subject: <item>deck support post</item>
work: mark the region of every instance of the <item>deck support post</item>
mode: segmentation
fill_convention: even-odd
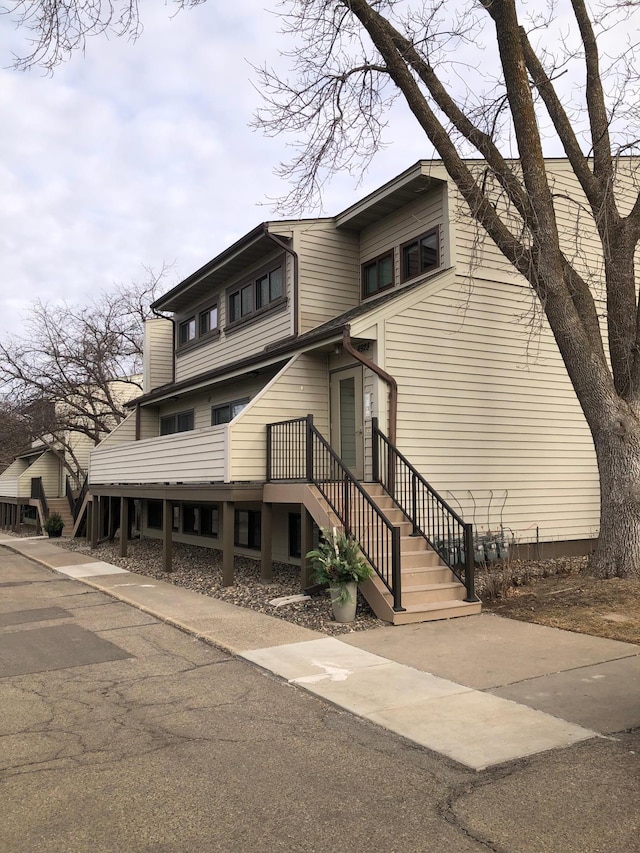
[[[313,570],[311,562],[307,559],[306,555],[313,547],[313,520],[311,515],[305,506],[301,504],[301,570],[300,575],[301,589],[304,589],[311,585],[311,577]]]
[[[223,575],[223,587],[232,586],[234,582],[234,536],[235,514],[235,505],[233,501],[224,501],[222,507],[222,535],[223,557],[222,573]]]
[[[172,572],[172,506],[169,500],[163,498],[163,526],[162,531],[163,553],[163,559],[162,568],[164,572],[168,573]]]
[[[129,499],[123,496],[120,500],[120,532],[119,553],[121,557],[126,557],[128,550],[129,526]]]
[[[90,548],[93,549],[97,548],[99,535],[100,515],[100,498],[94,495],[90,505],[91,509],[90,518]]]
[[[273,515],[271,503],[263,503],[261,515],[261,581],[268,582],[272,580],[272,517]]]

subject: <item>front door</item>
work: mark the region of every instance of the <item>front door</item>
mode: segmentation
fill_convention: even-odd
[[[364,474],[363,421],[363,391],[362,366],[349,368],[331,373],[331,443],[345,465],[357,479],[362,479]]]

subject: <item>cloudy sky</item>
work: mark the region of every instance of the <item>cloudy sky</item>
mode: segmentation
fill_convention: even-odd
[[[134,44],[125,39],[96,37],[89,40],[85,55],[77,54],[48,77],[40,68],[25,72],[12,69],[12,55],[26,53],[26,33],[0,15],[0,335],[16,334],[33,298],[84,303],[102,289],[145,278],[144,266],[158,269],[164,264],[175,264],[166,282],[167,289],[263,220],[275,216],[268,199],[283,195],[287,188],[272,172],[287,155],[284,138],[269,139],[248,126],[260,100],[250,62],[277,62],[278,20],[263,8],[269,0],[246,0],[230,4],[210,2],[176,15],[169,4],[142,3],[144,32]],[[365,193],[429,153],[410,116],[399,114],[394,124],[393,144],[376,159],[359,189],[351,176],[336,176],[325,195],[325,212],[334,213],[353,202],[355,193]]]

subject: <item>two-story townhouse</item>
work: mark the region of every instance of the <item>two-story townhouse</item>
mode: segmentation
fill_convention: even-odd
[[[379,616],[397,622],[477,612],[472,580],[473,558],[493,559],[515,543],[535,543],[542,554],[584,552],[597,534],[599,513],[597,469],[590,435],[553,339],[527,285],[475,227],[439,161],[422,161],[334,217],[264,222],[156,301],[153,309],[167,316],[147,321],[143,392],[129,418],[91,453],[89,482],[93,501],[92,542],[102,536],[105,508],[120,519],[122,553],[126,553],[132,503],[139,509],[142,533],[163,539],[165,569],[170,570],[173,540],[222,549],[225,584],[233,582],[233,554],[258,555],[263,579],[270,578],[272,559],[296,563],[311,545],[316,526],[343,525],[356,535],[377,574],[364,591]],[[574,192],[564,160],[547,163],[560,188],[559,217],[569,244],[576,241],[575,207],[561,200]],[[578,251],[595,280],[600,270],[589,229],[581,228]]]

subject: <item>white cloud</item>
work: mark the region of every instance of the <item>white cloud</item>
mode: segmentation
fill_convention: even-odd
[[[34,299],[83,301],[116,283],[141,279],[142,263],[157,268],[164,262],[175,262],[174,279],[184,277],[272,213],[267,200],[284,194],[287,189],[272,171],[287,154],[281,139],[268,139],[247,127],[260,101],[250,63],[277,62],[277,20],[262,8],[264,0],[245,0],[240,4],[220,4],[213,1],[171,17],[170,5],[143,4],[144,31],[135,44],[125,39],[98,37],[89,39],[85,55],[76,54],[50,78],[38,69],[21,73],[8,67],[12,53],[21,53],[25,33],[0,20],[0,120],[2,130],[0,232],[0,334],[20,330],[20,316]],[[362,192],[373,188],[428,152],[412,117],[397,111],[394,121],[395,144],[376,159],[375,171],[363,181]],[[326,190],[325,209],[335,212],[353,201],[354,178],[339,175]]]

